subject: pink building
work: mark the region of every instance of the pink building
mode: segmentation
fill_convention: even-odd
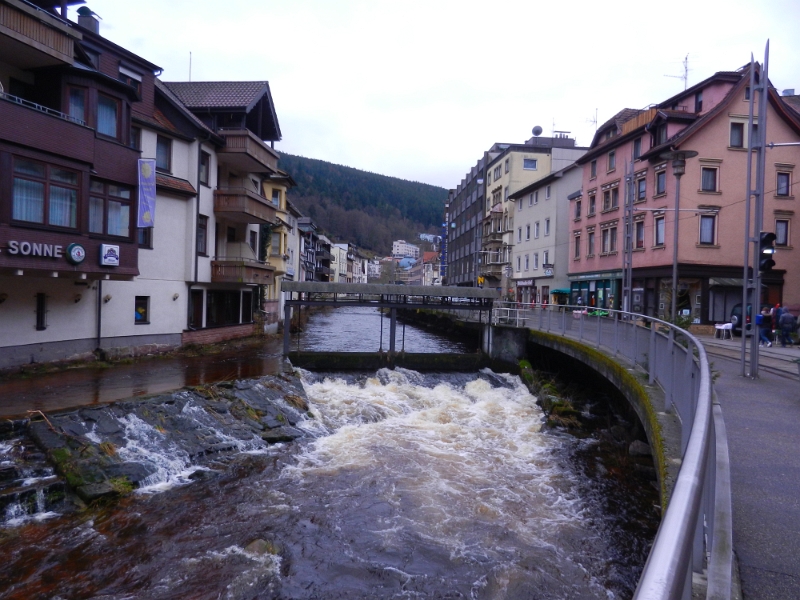
[[[735,72],[720,72],[662,103],[642,110],[624,109],[599,128],[587,153],[577,162],[583,166],[582,192],[571,204],[572,227],[569,274],[572,304],[580,296],[584,305],[621,308],[625,231],[626,174],[630,174],[633,202],[632,235],[632,310],[659,317],[669,316],[672,298],[673,228],[678,214],[678,313],[691,316],[696,323],[728,322],[733,305],[741,302],[742,292],[750,79],[749,65]],[[764,230],[777,233],[775,269],[763,275],[762,302],[800,304],[800,255],[792,249],[792,223],[795,215],[794,170],[800,158],[800,147],[776,147],[766,151]],[[784,102],[774,89],[769,90],[766,142],[800,142],[800,116]],[[678,150],[698,153],[687,160],[680,186],[680,212],[675,212],[676,179],[665,153]]]

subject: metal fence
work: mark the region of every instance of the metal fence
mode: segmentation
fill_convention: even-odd
[[[714,402],[708,358],[702,344],[690,333],[667,322],[643,315],[611,310],[588,309],[584,306],[524,305],[513,303],[495,303],[491,315],[491,325],[522,327],[569,337],[606,352],[617,360],[641,367],[647,374],[650,383],[659,385],[665,393],[664,411],[675,411],[680,419],[682,460],[678,476],[634,597],[638,599],[676,599],[689,600],[692,596],[692,574],[705,572],[707,579],[706,598],[720,600],[731,599],[733,566],[731,500],[727,440],[720,406]]]

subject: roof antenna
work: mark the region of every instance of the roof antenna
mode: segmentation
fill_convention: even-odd
[[[681,79],[684,81],[684,90],[686,90],[688,86],[688,74],[689,70],[688,65],[688,58],[689,54],[687,54],[683,62],[684,70],[684,74],[679,76],[671,75],[664,75],[664,76]]]
[[[189,79],[188,77],[189,82],[191,82],[192,62],[192,53],[190,50],[189,55]]]

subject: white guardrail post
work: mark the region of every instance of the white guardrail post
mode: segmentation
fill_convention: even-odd
[[[732,593],[733,555],[730,474],[727,440],[720,405],[712,404],[713,394],[709,364],[704,347],[692,334],[665,321],[644,315],[606,309],[599,310],[567,305],[535,305],[528,309],[513,303],[495,303],[491,322],[495,324],[522,324],[536,330],[551,332],[551,312],[564,312],[559,334],[608,350],[610,356],[619,356],[619,328],[623,327],[624,359],[646,369],[650,385],[656,383],[665,391],[667,410],[678,410],[682,424],[682,464],[666,509],[634,596],[634,600],[690,600],[692,596],[692,573],[707,569],[707,600],[730,600]],[[584,340],[584,319],[590,316],[596,319],[596,340]],[[649,326],[649,351],[639,357],[639,334]],[[577,332],[567,323],[568,313],[578,320]],[[601,335],[604,325],[613,329],[610,337]],[[633,336],[633,354],[628,356],[627,351],[631,345],[629,334]],[[602,343],[607,337],[612,345]]]

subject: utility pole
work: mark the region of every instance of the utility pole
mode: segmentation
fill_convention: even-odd
[[[745,206],[745,232],[743,280],[741,370],[741,376],[758,377],[759,357],[758,335],[756,335],[756,315],[760,312],[761,294],[761,279],[759,269],[759,255],[760,233],[763,227],[766,137],[767,123],[769,40],[767,40],[763,67],[759,73],[756,72],[756,64],[751,53],[750,76],[750,95],[748,129],[747,194]],[[751,328],[750,345],[750,368],[747,374],[746,366],[748,305],[750,305]],[[753,152],[756,160],[755,189],[752,188]],[[758,106],[757,121],[754,121],[754,105],[757,100]],[[758,126],[756,134],[752,129],[755,122]],[[751,258],[750,252],[751,244],[753,249]],[[752,231],[751,228],[751,211],[752,215]],[[755,201],[750,203],[753,196]]]

